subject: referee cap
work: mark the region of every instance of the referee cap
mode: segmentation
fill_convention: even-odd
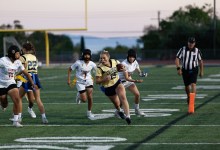
[[[196,42],[195,37],[189,37],[188,40],[189,43],[195,43]]]

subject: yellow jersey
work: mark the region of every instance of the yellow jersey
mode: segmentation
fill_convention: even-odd
[[[118,72],[116,66],[119,62],[120,64],[120,62],[114,59],[110,59],[111,67],[106,66],[102,64],[99,64],[96,70],[96,76],[101,77],[102,77],[102,79],[109,75],[111,76],[111,80],[101,83],[101,85],[105,87],[105,88],[113,86],[119,79]]]
[[[24,63],[25,69],[26,69],[28,73],[32,73],[37,74],[38,62],[38,61],[35,55],[31,54],[25,54],[20,57],[20,61],[21,61],[23,65]]]

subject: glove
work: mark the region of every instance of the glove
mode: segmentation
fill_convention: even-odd
[[[143,72],[142,72],[138,74],[140,75],[138,76],[143,77],[147,77],[147,73]]]

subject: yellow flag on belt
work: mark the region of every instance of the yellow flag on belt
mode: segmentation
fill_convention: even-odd
[[[70,87],[73,88],[76,84],[77,79],[75,77],[70,84]]]
[[[24,76],[18,75],[16,77],[15,75],[15,80],[19,80],[25,83],[28,81],[23,77]]]

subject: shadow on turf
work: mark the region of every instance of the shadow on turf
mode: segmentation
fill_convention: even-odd
[[[126,150],[137,149],[142,143],[146,143],[153,139],[168,129],[173,125],[174,125],[179,121],[183,119],[189,115],[191,114],[186,113],[184,114],[183,115],[168,123],[156,131],[150,135],[146,137],[146,138],[141,141],[137,142],[137,143],[130,146],[126,148]],[[220,96],[220,93],[216,95],[203,103],[197,106],[195,109],[196,110],[202,107],[216,98]]]

